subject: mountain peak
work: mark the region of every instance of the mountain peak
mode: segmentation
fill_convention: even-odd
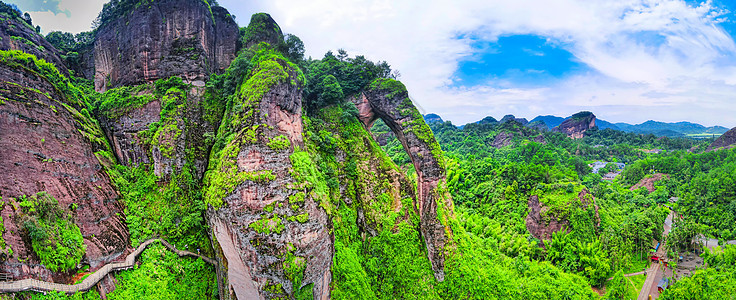
[[[500,123],[505,123],[509,121],[515,121],[523,125],[525,125],[529,123],[525,118],[517,118],[513,115],[509,114],[507,115],[505,115],[500,121]]]
[[[717,150],[723,148],[729,149],[735,147],[736,143],[736,126],[722,135],[711,144],[707,149],[707,151],[712,151]]]
[[[280,27],[268,13],[257,13],[252,15],[249,25],[246,27],[243,39],[243,43],[246,48],[249,48],[261,42],[265,42],[271,45],[277,45],[284,40],[284,36]]]
[[[434,123],[444,123],[443,119],[438,115],[433,113],[431,113],[423,116],[425,121],[427,124]]]
[[[584,133],[591,128],[596,127],[596,119],[595,115],[591,112],[587,111],[583,111],[572,115],[572,116],[564,121],[558,126],[552,129],[552,131],[565,133],[570,137],[575,139],[584,137]]]

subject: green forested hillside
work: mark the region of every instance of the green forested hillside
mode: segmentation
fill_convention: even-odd
[[[501,124],[469,124],[461,130],[447,122],[431,124],[447,160],[448,188],[455,203],[456,220],[451,223],[454,245],[447,260],[445,281],[439,283],[432,277],[421,240],[408,229],[418,226],[418,219],[412,210],[391,213],[380,207],[368,208],[381,231],[370,239],[361,239],[361,228],[355,227],[356,211],[349,206],[325,203],[325,209],[332,210],[335,238],[332,295],[335,299],[386,299],[390,298],[457,299],[594,299],[599,297],[591,287],[610,290],[608,296],[615,298],[617,286],[607,286],[606,279],[618,273],[640,269],[653,240],[660,237],[667,209],[658,205],[674,195],[682,198],[674,207],[702,226],[697,229],[719,237],[730,238],[734,229],[734,150],[691,155],[685,149],[705,147],[691,140],[659,138],[607,130],[589,132],[582,140],[572,140],[559,133],[541,133],[513,122]],[[412,181],[415,176],[407,154],[385,125],[379,123],[371,129],[374,136],[387,138],[382,150],[359,123],[354,105],[344,100],[363,88],[374,79],[391,74],[387,65],[373,63],[362,58],[339,58],[329,53],[322,60],[299,61],[307,79],[305,121],[306,152],[291,159],[307,159],[315,164],[305,179],[324,191],[324,196],[335,201],[339,185],[354,185],[351,178],[364,176],[357,167],[366,162],[360,153],[369,153],[385,159],[386,171],[398,166]],[[195,245],[209,252],[202,229],[202,194],[189,183],[187,172],[177,175],[166,187],[156,187],[150,170],[115,166],[108,170],[121,190],[133,243],[154,233],[165,235],[178,244]],[[150,143],[160,143],[157,132],[167,129],[168,111],[177,109],[183,83],[172,78],[141,89],[150,89],[153,93],[136,96],[127,88],[113,89],[102,95],[87,90],[94,102],[85,104],[99,115],[119,114],[138,104],[137,97],[156,97],[164,100],[162,120],[151,128]],[[214,76],[208,84],[212,95],[226,95],[240,89],[239,81],[249,76],[250,66],[267,52],[243,52],[224,76]],[[553,218],[565,224],[562,230],[545,239],[536,238],[527,230],[528,199],[537,196],[545,209],[544,218]],[[108,296],[126,299],[145,283],[167,281],[177,277],[176,272],[160,272],[155,279],[137,273],[162,267],[147,264],[145,255],[140,269],[120,275],[120,291]],[[591,174],[587,164],[595,159],[630,163],[616,181],[601,181],[600,175]],[[720,276],[707,269],[675,285],[667,299],[680,299],[682,294],[700,287],[698,277]],[[642,189],[632,191],[627,188],[652,172],[668,173],[672,178],[656,183],[656,192],[650,193]],[[204,284],[200,295],[213,295],[212,277],[190,279]],[[509,144],[499,148],[491,146],[500,133],[512,134]],[[590,191],[594,205],[583,205],[577,197],[584,190]],[[181,262],[195,274],[211,272],[204,266]],[[166,295],[183,296],[176,286],[166,287]],[[665,148],[665,154],[646,154],[642,149]],[[337,153],[349,157],[343,163],[334,159]],[[349,170],[340,180],[335,180],[338,170]],[[713,254],[708,261],[720,259],[720,254]],[[152,206],[164,207],[160,210],[143,209]],[[398,223],[396,218],[402,215],[407,219]],[[49,293],[45,298],[63,296]],[[109,157],[110,153],[100,152],[101,157]]]
[[[430,124],[448,159],[448,186],[455,202],[459,221],[469,235],[496,249],[509,258],[550,263],[560,270],[583,276],[591,286],[606,286],[605,280],[618,272],[628,273],[641,268],[654,239],[660,240],[663,223],[668,210],[659,204],[666,203],[670,197],[680,197],[680,202],[671,205],[691,222],[698,223],[691,230],[731,240],[733,217],[733,163],[734,151],[726,151],[692,154],[685,150],[702,151],[708,144],[686,139],[673,139],[608,130],[587,132],[584,139],[572,140],[556,133],[541,133],[546,143],[533,142],[534,138],[540,134],[514,123],[486,125],[468,124],[462,130],[446,122]],[[555,217],[569,220],[570,230],[555,234],[540,248],[525,226],[525,218],[529,211],[526,199],[536,194]],[[595,160],[619,161],[628,163],[621,176],[613,181],[601,181],[601,175],[591,174],[587,164]],[[600,223],[571,201],[582,188],[591,191],[599,208]],[[395,139],[389,138],[384,148],[395,161],[411,173],[408,157]],[[631,185],[656,172],[671,174],[670,178],[655,183],[655,191],[650,193],[644,189],[628,190]],[[490,146],[500,133],[514,133],[513,143],[498,149]],[[673,247],[674,251],[691,249],[688,244],[677,240],[674,234],[672,242],[683,248]],[[379,124],[372,129],[376,136],[387,133],[385,125]],[[699,286],[692,281],[683,281],[686,287],[674,286],[689,291]],[[662,154],[649,154],[642,151],[657,148],[665,150]],[[725,284],[732,288],[733,280]]]
[[[208,214],[228,205],[227,200],[242,183],[271,183],[278,178],[271,170],[240,171],[240,167],[250,163],[240,149],[262,143],[282,160],[252,156],[288,168],[281,175],[294,178],[270,204],[264,204],[257,217],[239,228],[256,236],[243,244],[269,254],[266,280],[256,289],[272,299],[314,299],[315,282],[308,282],[307,256],[294,255],[297,241],[280,243],[280,248],[265,245],[274,234],[297,234],[301,224],[316,220],[313,211],[324,212],[323,227],[329,240],[328,293],[332,299],[619,299],[635,297],[643,278],[629,279],[623,275],[638,272],[647,266],[653,243],[663,242],[663,225],[672,208],[677,216],[665,248],[670,259],[699,248],[691,242],[697,234],[728,240],[736,238],[736,149],[703,153],[709,141],[590,129],[579,139],[526,127],[515,121],[474,123],[458,128],[450,122],[425,122],[415,118],[411,133],[427,144],[446,177],[432,193],[452,195],[449,207],[438,201],[437,218],[448,237],[442,252],[442,277],[434,272],[418,209],[421,178],[414,165],[418,159],[380,119],[369,129],[354,100],[367,90],[378,87],[389,92],[387,98],[412,109],[410,117],[419,114],[387,62],[375,62],[340,50],[327,52],[322,59],[304,58],[304,44],[294,35],[280,35],[274,45],[262,42],[240,49],[229,67],[197,87],[177,75],[131,86],[108,87],[104,93],[95,92],[92,81],[62,74],[54,65],[21,51],[0,51],[0,64],[30,71],[50,82],[73,102],[81,133],[94,145],[93,153],[115,188],[131,247],[157,235],[182,248],[215,258],[225,252],[215,244]],[[212,266],[199,259],[181,258],[157,244],[144,251],[134,269],[116,273],[116,290],[106,295],[109,299],[219,299],[220,265]],[[82,258],[86,249],[74,220],[75,206],[61,207],[55,198],[40,193],[9,202],[29,234],[28,243],[47,269],[82,280],[89,270]],[[725,299],[736,293],[736,247],[729,246],[702,253],[707,266],[678,281],[662,295],[662,299]],[[154,102],[161,106],[156,119],[137,133],[135,142],[150,160],[124,163],[101,130],[100,122],[113,127],[123,117]],[[259,119],[263,104],[280,92],[289,93],[302,105],[289,129],[299,134],[297,143],[282,135],[270,137],[262,132],[273,128]],[[101,293],[96,290],[75,294],[23,292],[13,295],[19,299],[99,299]],[[626,163],[625,167],[613,181],[592,173],[589,164],[597,161]],[[149,1],[112,1],[119,7],[108,4],[99,21],[104,22]],[[238,45],[256,42],[257,28],[243,27]],[[667,174],[647,188],[630,188],[658,173]],[[153,158],[173,161],[168,172],[157,169]],[[56,32],[47,38],[57,44],[72,37]],[[12,255],[2,238],[0,248],[7,257]],[[257,14],[252,20],[270,20],[270,15]],[[253,202],[236,209],[255,211]],[[312,211],[305,209],[306,200],[316,203]],[[285,233],[287,223],[298,229]],[[273,283],[283,274],[286,283]],[[288,88],[273,92],[279,83]]]

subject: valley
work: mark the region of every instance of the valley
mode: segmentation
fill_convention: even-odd
[[[594,112],[582,110],[567,117],[539,116],[529,121],[509,114],[498,120],[491,116],[458,127],[440,114],[422,114],[413,93],[387,61],[374,61],[341,49],[326,52],[321,58],[305,57],[305,44],[266,13],[254,13],[245,26],[216,2],[201,0],[113,0],[104,5],[92,31],[75,34],[56,31],[45,34],[15,6],[0,2],[0,274],[0,299],[636,299],[728,299],[736,295],[736,135],[736,129],[685,122],[612,123],[597,119]]]

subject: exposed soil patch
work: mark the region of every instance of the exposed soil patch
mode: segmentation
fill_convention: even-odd
[[[630,190],[636,190],[642,187],[645,187],[650,193],[654,191],[655,190],[654,183],[665,178],[669,178],[669,175],[661,173],[655,173],[650,177],[646,177],[641,180],[636,184],[631,187]]]

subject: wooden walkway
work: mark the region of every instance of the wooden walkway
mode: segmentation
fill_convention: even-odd
[[[157,238],[146,240],[131,253],[126,258],[124,262],[113,263],[107,264],[90,275],[80,283],[71,285],[47,282],[34,279],[25,279],[17,281],[0,282],[0,293],[5,293],[27,291],[45,292],[48,291],[58,291],[70,294],[87,291],[93,287],[101,280],[110,273],[115,271],[131,269],[134,265],[137,258],[150,244],[159,241],[167,248],[179,256],[189,256],[199,258],[210,264],[217,265],[217,262],[211,258],[191,252],[178,249],[163,239]]]

